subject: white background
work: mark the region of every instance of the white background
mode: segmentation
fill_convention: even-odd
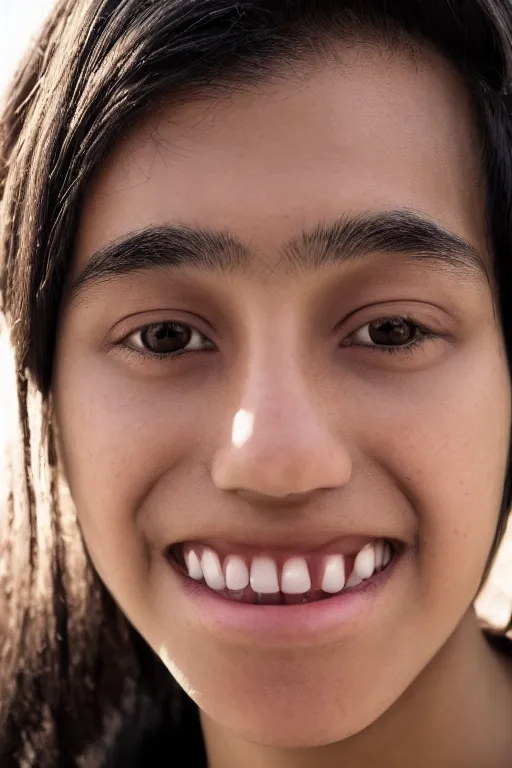
[[[0,0],[0,100],[9,81],[33,36],[37,33],[54,3],[54,0]]]

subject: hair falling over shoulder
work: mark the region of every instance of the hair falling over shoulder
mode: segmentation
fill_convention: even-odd
[[[331,41],[359,33],[384,35],[388,44],[402,46],[414,38],[430,41],[454,61],[471,84],[480,119],[488,181],[489,221],[509,362],[512,349],[512,267],[509,256],[512,233],[512,151],[511,146],[512,10],[507,0],[462,0],[456,10],[450,0],[337,0],[59,0],[44,29],[20,66],[4,105],[0,126],[0,516],[1,533],[0,652],[0,766],[72,767],[131,766],[168,761],[182,742],[198,741],[194,710],[157,657],[124,618],[96,574],[85,551],[72,502],[60,470],[51,397],[52,365],[60,303],[84,189],[125,126],[169,94],[236,88],[317,53]],[[507,476],[500,519],[490,563],[505,529],[510,501],[510,480]]]

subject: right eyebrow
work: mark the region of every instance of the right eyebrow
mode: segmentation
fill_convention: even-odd
[[[167,269],[190,268],[199,270],[240,271],[250,262],[249,250],[238,240],[227,233],[178,225],[166,225],[145,228],[131,233],[118,239],[95,252],[89,259],[84,268],[72,285],[70,293],[72,298],[76,298],[90,286],[108,281],[116,277],[138,272],[159,269]]]
[[[320,223],[292,238],[281,250],[278,267],[293,271],[317,270],[327,266],[362,259],[378,252],[404,256],[413,261],[427,262],[452,271],[460,276],[490,283],[489,271],[482,256],[468,241],[421,214],[406,209],[351,216],[344,216],[330,224]],[[92,285],[108,281],[120,276],[142,271],[183,268],[224,273],[241,273],[251,268],[252,260],[251,249],[231,233],[179,225],[163,225],[150,227],[133,232],[103,247],[91,256],[71,288],[71,298],[75,298]]]

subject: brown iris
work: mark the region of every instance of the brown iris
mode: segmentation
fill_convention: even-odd
[[[144,329],[141,334],[141,339],[145,347],[155,354],[167,354],[182,351],[190,343],[192,336],[192,329],[184,324],[172,322],[154,323]]]
[[[393,346],[404,345],[414,340],[418,328],[412,323],[402,318],[391,318],[389,319],[375,321],[369,324],[368,334],[373,343],[386,346]]]

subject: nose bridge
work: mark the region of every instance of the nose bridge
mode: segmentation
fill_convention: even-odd
[[[300,326],[299,312],[295,309],[293,300],[281,305],[269,286],[266,301],[258,295],[258,302],[248,309],[244,343],[245,353],[240,354],[240,363],[236,372],[235,416],[241,412],[252,414],[251,438],[246,440],[248,450],[256,451],[268,440],[270,446],[277,446],[281,441],[285,442],[290,427],[295,426],[293,415],[298,408],[305,415],[306,405],[312,406],[305,368],[301,361],[306,353]]]
[[[245,409],[258,416],[258,427],[268,419],[274,421],[277,417],[283,424],[287,420],[289,412],[297,406],[297,400],[303,407],[308,396],[304,373],[297,359],[299,352],[296,348],[296,343],[289,336],[277,338],[277,335],[266,343],[253,346],[240,376],[240,402]]]
[[[339,486],[347,481],[351,473],[350,458],[345,446],[330,421],[327,407],[315,385],[318,380],[305,363],[307,352],[302,348],[300,338],[290,329],[280,329],[265,340],[261,335],[252,343],[244,361],[240,361],[234,383],[235,395],[230,406],[229,425],[214,458],[211,477],[221,489],[250,491],[264,496],[281,497]]]

